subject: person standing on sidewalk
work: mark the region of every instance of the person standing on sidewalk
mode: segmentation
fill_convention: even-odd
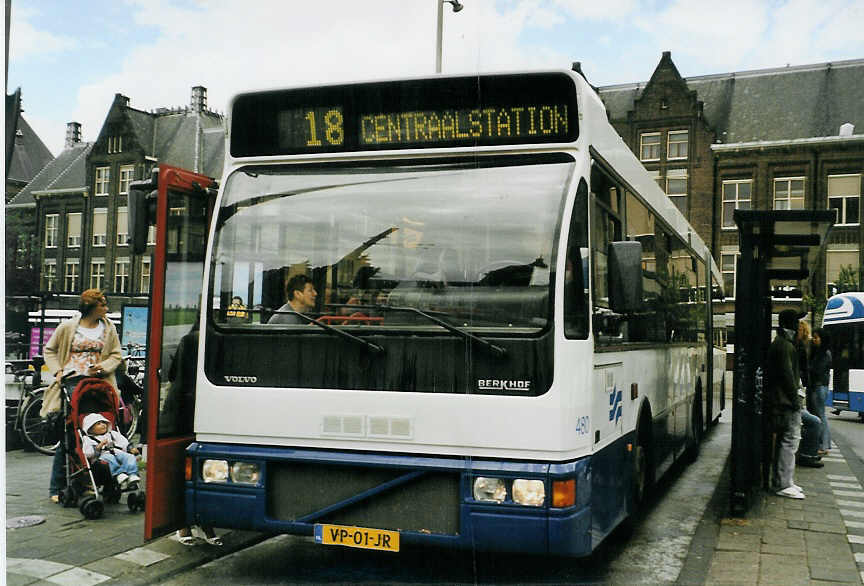
[[[798,352],[794,343],[798,330],[799,313],[791,309],[780,311],[777,334],[768,350],[767,365],[768,391],[773,409],[772,415],[776,440],[772,465],[772,486],[777,495],[800,500],[805,498],[803,490],[794,483],[795,458],[800,438],[801,416],[801,401],[798,394],[801,387]]]
[[[114,372],[122,360],[120,342],[115,326],[107,318],[108,302],[100,289],[88,289],[81,294],[79,308],[80,316],[64,321],[54,332],[44,348],[45,364],[56,379],[45,392],[41,416],[45,417],[61,408],[60,382],[65,375],[73,375],[105,378],[117,392]],[[49,497],[54,503],[59,502],[59,493],[65,482],[65,463],[66,453],[62,440],[55,451],[49,485]]]
[[[822,426],[818,453],[822,455],[827,454],[831,444],[830,434],[825,409],[828,394],[829,374],[832,364],[832,357],[829,347],[829,342],[826,338],[826,331],[822,328],[818,328],[813,335],[813,349],[810,361],[810,368],[808,380],[809,384],[807,396],[808,402],[808,410],[821,420]]]

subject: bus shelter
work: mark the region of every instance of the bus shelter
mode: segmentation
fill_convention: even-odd
[[[768,349],[772,339],[772,308],[771,282],[781,280],[806,281],[811,277],[827,241],[828,235],[836,217],[834,210],[735,210],[733,217],[739,232],[739,246],[738,275],[735,293],[735,354],[733,380],[733,412],[731,457],[730,498],[731,514],[740,516],[747,511],[763,486],[768,486],[771,458],[771,435],[763,404],[763,382]]]

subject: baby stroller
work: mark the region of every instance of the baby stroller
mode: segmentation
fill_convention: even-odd
[[[105,417],[115,430],[121,415],[120,404],[116,393],[110,383],[100,378],[80,377],[63,379],[63,393],[64,427],[63,440],[66,452],[66,487],[60,491],[60,500],[65,507],[78,506],[82,514],[89,519],[100,518],[104,511],[104,503],[119,503],[123,491],[111,475],[108,464],[99,460],[90,463],[84,454],[82,447],[82,439],[87,430],[82,429],[83,420],[89,413],[98,413]],[[138,489],[128,490],[127,504],[130,511],[144,510],[145,493]]]

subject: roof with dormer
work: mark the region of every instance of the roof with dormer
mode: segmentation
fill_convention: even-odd
[[[54,158],[52,154],[37,134],[30,126],[22,115],[21,102],[21,91],[19,87],[13,94],[7,94],[5,115],[6,125],[6,180],[23,185],[32,180],[42,168]]]
[[[697,99],[703,103],[704,118],[722,143],[789,140],[817,137],[836,136],[844,123],[852,123],[858,133],[864,128],[864,99],[860,96],[864,83],[864,59],[729,73],[683,78],[689,89],[697,92]],[[642,96],[648,83],[641,83],[606,86],[598,88],[612,121],[626,121],[629,111],[634,110],[635,101]]]
[[[148,112],[133,108],[128,105],[128,98],[117,95],[95,144],[100,145],[115,131],[109,129],[110,124],[125,123],[125,135],[132,134],[133,141],[145,156],[153,158],[162,163],[173,165],[216,178],[221,177],[224,153],[224,120],[221,115],[206,109],[196,109],[188,107],[171,109],[163,108]]]
[[[36,205],[34,195],[48,193],[59,193],[84,192],[88,190],[86,179],[86,159],[94,143],[84,142],[79,142],[61,152],[58,156],[46,165],[36,175],[7,205],[11,207],[31,207]]]
[[[8,171],[8,179],[23,182],[27,182],[33,179],[40,170],[54,158],[50,151],[31,127],[23,116],[19,116],[16,132],[15,142],[10,167]]]

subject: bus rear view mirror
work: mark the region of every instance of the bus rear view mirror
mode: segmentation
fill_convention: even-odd
[[[608,252],[608,286],[610,306],[615,313],[623,314],[641,311],[643,296],[642,267],[642,244],[638,241],[617,241],[609,243]]]
[[[129,225],[129,245],[133,253],[137,255],[143,254],[147,247],[149,227],[155,222],[155,209],[150,209],[155,206],[157,193],[148,182],[141,185],[130,185],[128,199]]]

